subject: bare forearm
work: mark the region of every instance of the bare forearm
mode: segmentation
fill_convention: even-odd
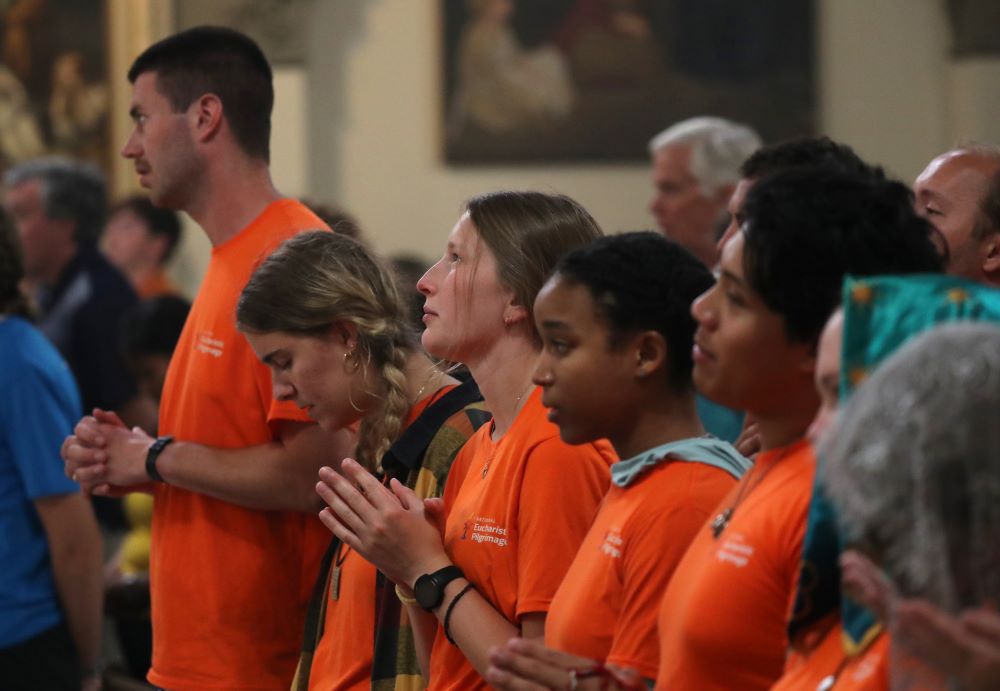
[[[78,496],[47,500],[50,504],[62,501],[63,509],[46,516],[43,509],[39,510],[48,537],[54,579],[57,592],[83,669],[91,669],[96,666],[99,654],[103,608],[102,552],[100,534],[90,506],[82,497]]]
[[[353,452],[353,435],[347,432],[329,435],[329,443],[323,451],[313,450],[309,453],[293,452],[279,441],[240,449],[221,449],[188,442],[175,442],[167,447],[157,461],[157,470],[167,483],[252,509],[314,512],[323,505],[315,491],[318,469],[324,465],[333,465]]]
[[[505,644],[510,638],[520,636],[521,630],[507,620],[483,597],[474,589],[463,595],[453,608],[449,622],[448,631],[465,656],[480,675],[485,675],[490,665],[489,652],[492,648]],[[464,579],[457,579],[448,584],[442,604],[434,613],[443,627],[449,604],[468,582]]]
[[[430,655],[438,627],[438,623],[434,615],[428,612],[418,605],[407,605],[407,612],[413,633],[416,656],[425,682],[429,681]]]
[[[95,526],[94,539],[95,548],[74,549],[61,565],[53,561],[57,587],[69,626],[83,669],[95,669],[98,660],[100,645],[103,610],[103,587],[100,538]]]

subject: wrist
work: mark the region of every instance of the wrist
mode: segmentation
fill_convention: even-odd
[[[453,562],[443,553],[422,560],[411,569],[401,585],[406,587],[406,592],[413,592],[413,588],[417,579],[424,575],[430,574],[448,566],[454,565]]]
[[[147,449],[145,459],[145,470],[146,476],[142,481],[165,482],[161,470],[162,458],[167,447],[175,441],[173,436],[168,435],[166,436],[161,436],[152,441]]]

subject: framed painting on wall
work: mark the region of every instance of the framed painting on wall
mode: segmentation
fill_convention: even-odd
[[[0,163],[3,168],[42,155],[63,155],[92,162],[107,172],[110,166],[108,58],[108,41],[104,0],[9,0],[0,4]]]
[[[446,161],[457,164],[639,160],[647,157],[646,144],[651,137],[674,122],[697,115],[718,115],[750,124],[769,142],[815,131],[813,0],[477,0],[443,0],[443,103]]]

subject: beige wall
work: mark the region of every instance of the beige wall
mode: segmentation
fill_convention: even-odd
[[[864,158],[881,163],[906,181],[912,181],[929,159],[950,145],[950,126],[948,47],[950,42],[943,0],[819,0],[819,69],[821,126],[825,134],[852,145]]]
[[[535,188],[566,193],[582,201],[609,231],[652,226],[646,210],[650,189],[645,165],[596,166],[448,167],[442,162],[440,133],[439,3],[435,0],[314,0],[312,21],[304,31],[308,66],[276,69],[274,164],[276,182],[286,192],[338,203],[357,216],[378,250],[389,253],[406,250],[434,258],[465,197],[499,188]],[[909,182],[932,156],[962,137],[984,137],[984,128],[997,127],[993,113],[983,114],[1000,96],[988,88],[977,100],[967,94],[991,72],[962,70],[948,65],[949,40],[943,0],[818,0],[820,117],[822,131],[853,146]],[[179,261],[184,279],[192,287],[207,257],[206,244],[192,241]]]

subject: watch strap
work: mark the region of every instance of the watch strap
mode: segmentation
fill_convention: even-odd
[[[166,446],[174,441],[174,437],[170,435],[158,437],[150,446],[147,452],[145,463],[146,472],[150,479],[156,482],[165,482],[157,470],[156,463],[157,459]]]
[[[438,607],[443,600],[445,587],[453,580],[464,577],[464,573],[461,568],[455,565],[449,565],[429,574],[420,577],[417,581],[427,581],[434,589],[434,597],[430,600],[425,600],[420,596],[425,588],[418,588],[416,583],[414,587],[420,604],[426,610],[431,611]]]

